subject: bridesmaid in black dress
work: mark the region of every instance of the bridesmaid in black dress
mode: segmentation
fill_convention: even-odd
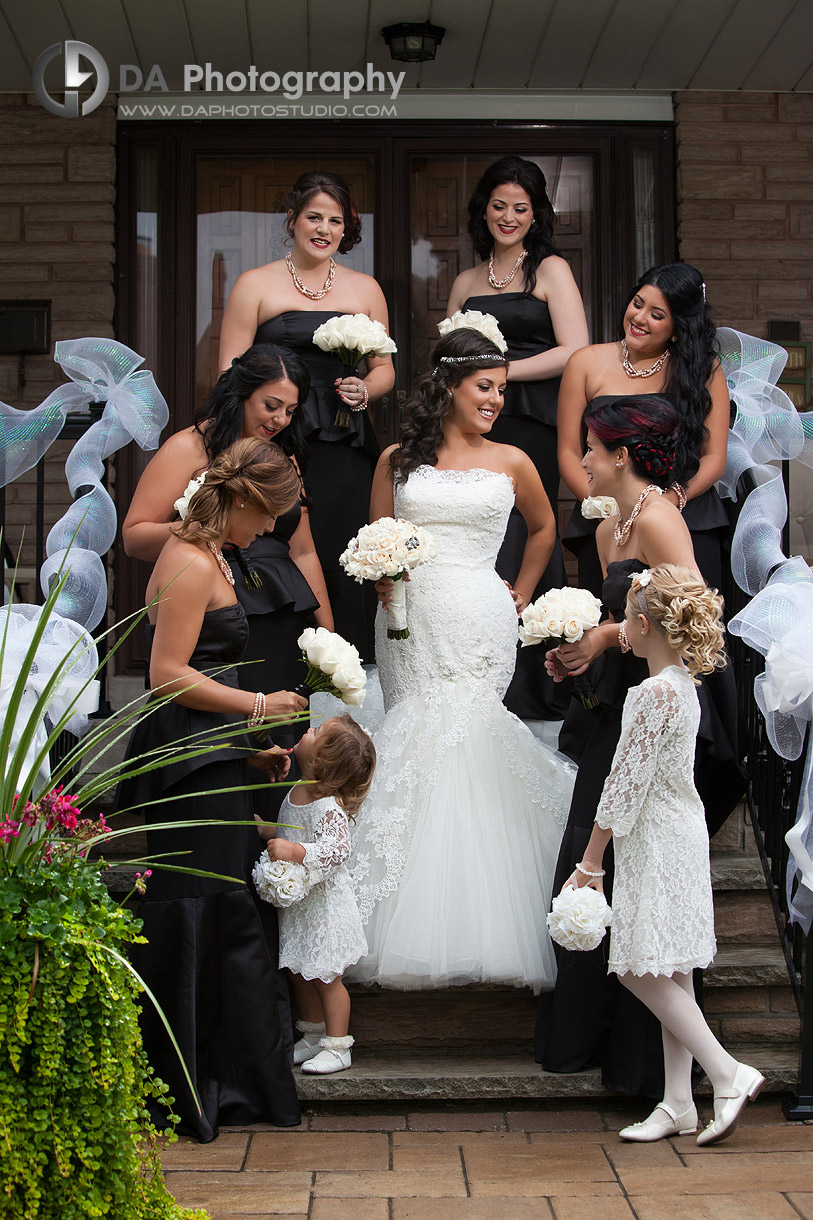
[[[334,262],[333,255],[347,252],[361,241],[361,223],[343,178],[324,171],[308,171],[297,180],[286,203],[289,233],[294,246],[285,258],[242,273],[228,298],[222,325],[220,363],[222,369],[252,342],[269,340],[295,349],[311,373],[312,390],[303,411],[303,432],[308,456],[302,472],[311,513],[311,528],[333,609],[336,631],[355,645],[365,660],[374,660],[372,628],[376,605],[373,587],[350,581],[337,562],[349,539],[368,521],[373,472],[380,450],[366,406],[391,390],[395,379],[391,357],[370,358],[356,376],[343,377],[337,359],[312,344],[313,331],[330,317],[361,312],[388,327],[387,307],[381,290],[375,279]],[[349,426],[336,425],[335,417],[342,402],[350,412]]]
[[[492,428],[491,439],[518,447],[530,456],[540,475],[558,523],[559,468],[557,458],[556,413],[560,376],[570,355],[589,341],[583,303],[568,263],[557,252],[553,236],[554,212],[547,194],[544,174],[534,162],[508,155],[491,165],[476,187],[469,204],[469,232],[480,263],[459,275],[453,284],[446,315],[471,309],[494,316],[508,345],[509,371],[502,412]],[[538,648],[519,651],[517,670],[504,700],[508,708],[524,718],[561,718],[561,703],[547,678]],[[527,534],[520,513],[513,512],[497,562],[499,574],[511,584],[518,574]],[[534,596],[565,583],[561,547],[557,537],[554,553]]]
[[[282,1126],[299,1123],[299,1109],[291,1069],[293,1043],[286,991],[277,967],[277,928],[274,908],[256,898],[250,872],[263,846],[253,825],[197,826],[148,833],[149,854],[180,853],[170,863],[220,875],[212,878],[155,868],[139,913],[148,943],[134,950],[134,963],[168,1017],[200,1100],[201,1113],[182,1074],[174,1049],[149,1001],[144,1000],[142,1025],[145,1049],[156,1074],[168,1084],[182,1132],[206,1142],[216,1137],[219,1125],[270,1121]],[[247,761],[283,779],[290,760],[278,747],[259,752],[246,728],[268,716],[289,714],[305,706],[297,695],[253,693],[239,689],[234,663],[240,658],[248,636],[246,616],[234,593],[232,572],[221,551],[227,537],[245,547],[297,501],[300,479],[279,446],[245,439],[223,452],[207,470],[204,484],[191,499],[187,516],[165,543],[147,587],[147,599],[161,598],[150,609],[151,635],[150,686],[178,693],[138,725],[128,746],[131,757],[198,735],[206,753],[122,781],[118,801],[119,808],[144,807],[148,823],[206,820],[252,822],[253,792],[212,793],[253,782]],[[214,677],[203,676],[210,667],[218,667]],[[166,1124],[166,1114],[156,1113],[156,1121]]]
[[[555,894],[581,859],[592,830],[595,813],[620,734],[622,708],[628,690],[647,676],[646,666],[625,649],[620,630],[630,575],[659,563],[681,563],[696,568],[691,536],[677,507],[663,491],[672,484],[680,445],[678,412],[665,396],[634,395],[614,399],[609,395],[595,398],[585,412],[587,454],[582,459],[586,495],[614,496],[621,515],[600,522],[595,536],[604,577],[600,595],[609,618],[575,645],[564,645],[547,655],[559,676],[586,672],[601,702],[597,712],[584,715],[574,699],[560,735],[560,747],[567,752],[567,741],[579,739],[579,769],[554,881]],[[659,1027],[645,1007],[606,973],[606,944],[587,954],[559,950],[556,988],[540,999],[535,1056],[550,1071],[572,1072],[600,1061],[605,1084],[613,1090],[658,1097],[663,1089],[663,1054]],[[702,712],[696,759],[696,776],[726,774],[725,785],[736,787],[739,774],[733,749],[707,683],[700,690]],[[706,807],[713,819],[729,795],[724,786]],[[607,881],[612,887],[612,859],[607,857]],[[689,460],[686,469],[690,477],[695,471]]]
[[[123,539],[128,555],[155,562],[177,518],[173,503],[181,497],[188,483],[239,438],[255,437],[277,443],[299,466],[304,459],[302,412],[311,385],[308,370],[291,350],[269,344],[257,344],[242,354],[220,378],[211,395],[197,412],[194,425],[168,438],[144,471],[123,524]],[[248,616],[249,637],[242,664],[237,671],[240,684],[249,690],[294,691],[302,682],[304,670],[296,642],[303,629],[312,622],[333,630],[333,616],[311,534],[307,506],[299,501],[277,519],[273,529],[244,548],[224,548],[235,578],[235,591]],[[257,796],[256,808],[271,821],[281,799],[274,789]],[[274,733],[276,744],[291,746],[303,728],[294,724]]]
[[[579,504],[588,493],[581,462],[584,437],[582,416],[589,401],[630,395],[666,395],[680,412],[681,434],[674,484],[667,493],[672,502],[683,507],[684,519],[691,533],[698,566],[710,587],[721,588],[723,575],[723,545],[730,524],[714,485],[725,470],[730,412],[728,389],[717,358],[716,334],[701,273],[689,264],[675,263],[652,268],[640,278],[623,315],[621,341],[584,348],[569,362],[562,379],[558,413],[559,463],[563,478],[577,501],[563,544],[579,556],[579,584],[598,594],[602,579],[594,542],[596,522],[582,518]],[[686,462],[692,461],[697,472],[689,477]]]

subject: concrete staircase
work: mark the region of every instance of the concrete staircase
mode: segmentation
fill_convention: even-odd
[[[381,1102],[588,1098],[607,1095],[596,1069],[568,1075],[545,1072],[534,1062],[532,1044],[537,1001],[530,991],[476,985],[439,991],[400,992],[353,986],[352,1031],[357,1041],[352,1070],[326,1078],[297,1073],[297,1088],[303,1101]],[[766,1077],[768,1090],[782,1093],[795,1085],[798,1071],[799,1019],[748,815],[743,805],[736,810],[712,842],[712,864],[718,955],[704,978],[705,1013],[710,1026],[733,1054],[758,1067]],[[116,859],[145,855],[146,836],[137,832],[118,843]],[[118,867],[110,875],[110,889],[123,896],[131,890],[135,869]],[[114,705],[138,694],[130,679],[113,679],[111,694]],[[138,819],[125,814],[114,825],[138,825]]]

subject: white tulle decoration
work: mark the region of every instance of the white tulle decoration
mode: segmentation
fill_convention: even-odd
[[[24,729],[31,719],[36,702],[56,672],[62,667],[60,681],[49,699],[47,717],[52,725],[56,724],[76,702],[65,728],[79,737],[87,728],[89,715],[99,707],[99,683],[92,677],[99,662],[96,647],[87,631],[74,622],[51,613],[31,666],[19,712],[13,727],[9,757],[14,752]],[[0,722],[5,720],[12,693],[39,622],[45,611],[43,607],[28,605],[0,607],[0,639],[6,632],[0,671]],[[41,722],[26,754],[25,768],[29,769],[48,738],[45,725]],[[36,790],[47,783],[51,770],[46,756],[39,769]]]
[[[603,894],[588,886],[577,888],[570,886],[553,899],[550,912],[547,916],[547,924],[552,939],[562,947],[572,951],[590,951],[600,944],[612,919],[612,911]]]
[[[776,462],[793,458],[813,467],[813,413],[799,413],[777,384],[788,355],[780,346],[723,327],[717,332],[721,350],[721,363],[737,413],[729,437],[726,471],[717,486],[721,495],[736,498],[738,480],[747,471],[756,484],[741,509],[732,542],[732,573],[739,586],[753,597],[748,606],[731,620],[728,629],[766,657],[765,671],[755,679],[754,697],[764,716],[770,742],[778,754],[791,760],[800,757],[813,709],[813,575],[802,557],[786,558],[782,550],[782,532],[788,509],[781,471]],[[809,932],[813,917],[813,746],[809,746],[795,824],[785,836],[792,855],[785,880],[790,918]]]
[[[252,876],[258,895],[264,900],[279,908],[288,907],[303,899],[311,889],[310,873],[306,866],[294,862],[281,860],[271,861],[267,853],[264,852],[253,868]]]

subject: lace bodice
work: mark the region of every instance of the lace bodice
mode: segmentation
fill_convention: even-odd
[[[695,688],[686,670],[672,665],[631,690],[624,705],[621,736],[596,815],[596,824],[613,832],[616,867],[614,891],[610,967],[620,973],[629,968],[637,974],[683,972],[709,963],[715,951],[705,811],[693,784],[693,767],[700,708]]]
[[[485,566],[493,569],[514,501],[513,483],[508,475],[479,468],[468,470],[442,470],[426,465],[412,472],[405,483],[397,485],[395,491],[395,515],[424,526],[431,532],[438,549],[437,564],[467,567]]]

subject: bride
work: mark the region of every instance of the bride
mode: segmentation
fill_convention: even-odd
[[[575,773],[569,761],[545,748],[500,702],[514,671],[518,618],[549,559],[556,535],[552,511],[535,466],[521,450],[486,439],[502,406],[507,364],[499,350],[477,330],[457,329],[436,344],[433,372],[421,378],[406,410],[400,446],[390,446],[379,460],[373,484],[371,519],[398,515],[427,528],[436,542],[437,558],[413,571],[406,589],[409,638],[388,641],[385,612],[378,610],[376,650],[387,713],[376,739],[378,762],[374,781],[357,823],[352,876],[366,929],[370,953],[350,972],[353,979],[406,989],[483,981],[543,989],[553,987],[556,965],[545,925],[555,864]],[[520,571],[512,590],[495,574],[494,563],[514,504],[526,519],[528,538]],[[386,602],[390,584],[380,581],[381,599]]]

